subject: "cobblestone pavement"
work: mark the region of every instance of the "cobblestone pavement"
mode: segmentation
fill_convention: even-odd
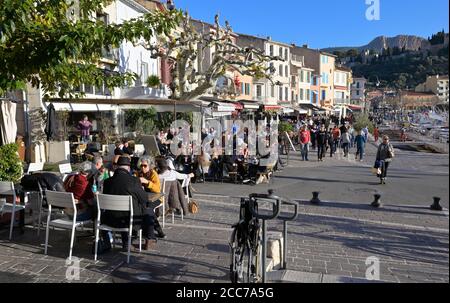
[[[433,191],[443,196],[443,206],[448,207],[448,155],[427,160],[415,165],[415,159],[423,154],[398,151],[396,167],[392,169],[392,178],[397,184],[384,186],[363,183],[377,183],[373,176],[366,174],[370,167],[375,147],[367,149],[368,161],[358,162],[336,157],[321,163],[299,161],[295,156],[291,159],[289,168],[278,174],[274,184],[257,186],[245,186],[219,183],[195,184],[194,197],[200,205],[200,213],[186,216],[183,221],[177,216],[173,225],[170,217],[165,228],[167,239],[159,240],[155,251],[133,252],[130,264],[126,264],[126,254],[119,248],[99,257],[99,261],[93,262],[92,247],[92,231],[78,232],[73,254],[80,262],[80,280],[69,281],[72,263],[66,264],[70,236],[68,231],[51,231],[48,255],[43,255],[44,231],[38,239],[35,229],[28,225],[23,235],[15,228],[13,241],[8,241],[8,231],[6,227],[0,227],[0,282],[58,283],[65,282],[109,283],[184,282],[228,282],[229,255],[228,242],[232,224],[239,219],[239,196],[246,195],[251,192],[264,192],[270,187],[276,188],[278,194],[298,201],[300,214],[296,221],[289,223],[288,246],[288,268],[292,270],[357,278],[365,277],[367,257],[375,256],[380,260],[381,280],[392,282],[449,282],[449,224],[448,211],[436,212],[429,210]],[[374,209],[368,206],[376,192],[382,192],[384,208]],[[313,189],[320,189],[323,202],[317,206],[307,202]],[[347,173],[339,178],[325,177],[326,169]],[[413,178],[414,174],[429,174],[432,180],[420,182]],[[281,221],[269,222],[269,230],[281,231]],[[400,185],[408,187],[409,196],[403,197],[405,193]],[[336,181],[319,186],[324,179]],[[291,178],[297,178],[296,172],[300,172],[301,181]],[[360,168],[365,173],[358,175]],[[438,165],[434,171],[432,165]]]
[[[449,282],[449,246],[448,215],[444,213],[435,213],[423,208],[413,208],[414,213],[410,216],[411,210],[390,206],[377,210],[361,205],[324,202],[320,206],[300,201],[300,215],[296,221],[289,223],[288,246],[288,268],[297,271],[335,275],[356,278],[364,278],[367,267],[365,263],[366,258],[374,256],[380,259],[381,280],[392,282]],[[198,214],[185,216],[184,222],[177,216],[174,224],[166,224],[167,239],[158,241],[157,250],[139,253],[134,252],[130,265],[125,263],[126,255],[118,249],[99,257],[99,262],[94,262],[91,254],[92,238],[79,238],[74,247],[74,256],[80,258],[80,280],[75,282],[201,282],[228,282],[228,239],[231,230],[230,226],[238,219],[239,199],[223,196],[196,195],[201,210]],[[66,279],[69,233],[65,231],[51,231],[48,257],[43,255],[43,234],[39,240],[31,226],[22,236],[17,232],[12,242],[5,240],[8,231],[4,230],[0,233],[0,282],[71,282]],[[269,223],[269,230],[281,231],[282,225],[280,221]]]

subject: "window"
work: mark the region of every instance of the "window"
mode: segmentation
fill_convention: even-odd
[[[283,65],[280,65],[279,68],[279,74],[282,78],[283,74]]]
[[[97,21],[100,21],[105,23],[105,25],[108,25],[109,23],[109,15],[106,13],[98,12],[97,11],[96,16]]]
[[[302,70],[300,74],[300,82],[304,82],[304,71]]]
[[[360,90],[357,90],[356,93],[357,96],[360,96]]]
[[[261,98],[262,96],[262,89],[261,85],[256,85],[256,94],[258,98]]]
[[[356,88],[359,89],[360,87],[360,82],[356,82]]]
[[[300,89],[300,100],[304,100],[304,89]]]
[[[320,100],[325,100],[326,98],[326,90],[322,90],[322,99]]]
[[[245,95],[250,95],[250,84],[246,83],[245,86]]]
[[[285,49],[285,60],[288,60],[288,51],[289,50]]]
[[[279,47],[279,57],[281,57],[282,59],[283,55],[283,48],[281,47]]]
[[[245,94],[245,83],[241,83],[241,94]]]
[[[285,87],[285,95],[284,96],[286,101],[290,100],[289,99],[289,91],[288,87]]]
[[[285,66],[285,77],[288,77],[289,75],[288,66]]]
[[[272,45],[270,45],[269,51],[269,55],[272,56],[274,55],[274,46]]]
[[[275,85],[272,84],[271,87],[271,97],[274,98],[275,98]]]
[[[304,99],[311,100],[311,94],[310,89],[307,89],[306,92],[306,98]]]
[[[141,65],[141,79],[142,83],[144,83],[145,84],[148,78],[148,73],[149,69],[148,67],[148,63],[144,62],[142,62]]]
[[[295,99],[295,95],[294,91],[291,91],[291,100],[294,101]]]
[[[309,83],[311,82],[311,72],[307,72],[306,75],[307,75],[307,79],[306,82]]]
[[[281,86],[279,89],[279,100],[283,100],[283,89]]]
[[[89,85],[84,85],[84,92],[87,94],[93,94],[94,92],[93,86]]]

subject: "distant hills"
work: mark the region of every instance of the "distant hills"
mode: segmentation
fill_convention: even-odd
[[[417,36],[409,35],[399,35],[392,37],[380,36],[374,39],[368,44],[363,46],[349,47],[333,47],[322,49],[324,51],[332,53],[335,51],[345,52],[351,49],[357,49],[358,51],[369,50],[374,50],[381,53],[383,49],[390,47],[392,49],[396,47],[400,49],[405,48],[405,50],[416,51],[430,48],[430,42],[425,38]]]

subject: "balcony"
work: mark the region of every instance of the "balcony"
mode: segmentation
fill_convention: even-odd
[[[296,66],[299,67],[303,67],[304,65],[304,56],[299,56],[292,54],[291,55],[291,63]]]
[[[102,48],[101,57],[100,61],[110,64],[118,64],[119,60],[119,51],[118,49]]]
[[[253,96],[253,100],[256,101],[262,101],[266,100],[266,97],[264,96]]]
[[[334,99],[334,104],[337,105],[344,105],[348,104],[346,105],[350,104],[350,100],[349,99],[335,98]]]

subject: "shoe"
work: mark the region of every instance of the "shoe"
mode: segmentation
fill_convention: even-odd
[[[161,231],[157,233],[156,237],[161,239],[165,239],[166,237],[166,235]]]
[[[143,247],[143,250],[154,250],[156,247],[157,240],[155,239],[147,239],[146,238],[145,243]]]

